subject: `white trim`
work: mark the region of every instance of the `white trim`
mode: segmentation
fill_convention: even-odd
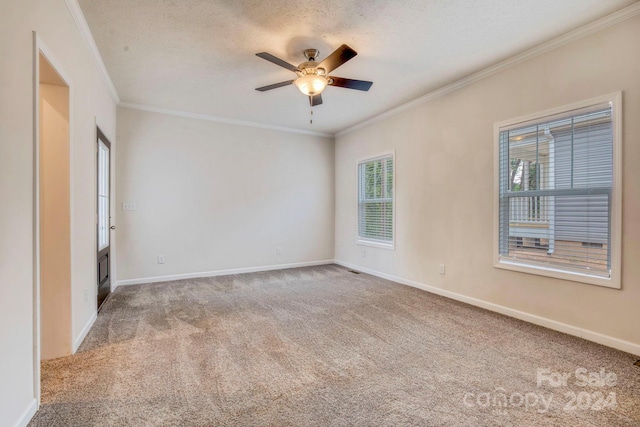
[[[556,268],[549,267],[533,263],[520,262],[509,259],[502,259],[497,255],[497,251],[494,247],[494,259],[497,258],[498,260],[494,262],[494,267],[501,269],[559,279],[571,281],[585,284],[594,285],[615,289],[621,289],[619,283],[613,282],[612,278],[591,275],[581,272],[575,272],[568,270],[562,270],[560,267]],[[498,234],[495,230],[493,234]]]
[[[40,219],[40,191],[39,180],[40,162],[39,158],[40,144],[40,128],[39,124],[40,118],[40,108],[39,59],[42,43],[37,33],[33,30],[33,152],[33,248],[33,352],[33,380],[34,396],[36,400],[36,406],[39,406],[41,393],[40,386],[40,382],[41,374],[40,370],[41,348],[40,307]]]
[[[631,5],[544,43],[490,66],[470,75],[432,91],[407,103],[386,111],[340,131],[336,133],[334,137],[341,137],[357,130],[381,121],[407,110],[468,86],[474,83],[539,56],[598,32],[640,14],[640,1]]]
[[[273,265],[253,267],[248,267],[231,269],[192,273],[170,275],[121,280],[116,283],[116,288],[122,286],[162,282],[186,279],[211,277],[228,275],[268,271],[313,266],[332,264],[335,263],[333,259],[324,260]]]
[[[611,93],[575,102],[565,105],[544,110],[506,120],[503,120],[494,124],[494,138],[495,136],[495,130],[501,128],[528,122],[535,120],[543,119],[547,117],[591,107],[600,104],[604,104],[614,102],[621,96],[621,91]]]
[[[74,129],[74,111],[75,107],[74,103],[75,91],[74,86],[71,81],[65,78],[66,83],[68,84],[69,100],[69,129],[68,133],[69,141],[69,219],[69,257],[70,279],[70,307],[71,313],[70,340],[72,343],[73,337],[73,331],[77,314],[75,308],[73,292],[78,281],[75,268],[76,264],[74,255],[76,246],[75,241],[76,231],[75,199],[74,182],[75,184],[74,161],[75,154],[74,143],[75,134]],[[72,348],[72,354],[75,352]]]
[[[396,240],[396,156],[396,149],[392,149],[373,156],[358,159],[356,163],[356,245],[375,247],[390,250],[395,250]],[[389,156],[391,157],[393,166],[393,174],[392,181],[393,185],[392,192],[392,241],[390,242],[362,239],[360,238],[359,207],[360,203],[359,196],[360,181],[359,166],[360,164],[388,158]]]
[[[99,72],[102,76],[108,91],[115,103],[118,104],[121,100],[107,70],[102,57],[98,49],[94,38],[89,27],[77,0],[65,0],[66,5],[80,33],[88,48],[91,57]]]
[[[623,205],[622,201],[623,187],[623,113],[622,109],[623,101],[623,96],[622,92],[612,93],[613,121],[613,182],[612,203],[613,211],[611,217],[611,239],[613,243],[611,249],[611,282],[616,284],[618,289],[621,289],[623,285],[622,280],[622,215]]]
[[[75,354],[97,319],[97,311],[95,311],[85,325],[80,333],[75,339],[73,343],[73,354]]]
[[[333,138],[334,134],[320,132],[310,131],[286,127],[254,122],[241,120],[231,119],[205,114],[194,113],[145,105],[125,102],[120,102],[118,107],[151,112],[179,117],[195,119],[232,125],[251,127],[270,130],[299,134],[323,137],[329,138]]]
[[[435,294],[521,320],[550,329],[571,335],[609,347],[614,348],[635,355],[640,355],[640,344],[634,343],[596,332],[518,310],[432,286],[426,285],[422,283],[403,278],[345,262],[336,260],[335,264],[405,285],[413,287]]]
[[[13,426],[16,427],[26,427],[29,423],[37,411],[38,407],[38,401],[34,398],[30,403],[23,413]]]
[[[494,164],[493,237],[493,267],[513,271],[550,277],[593,285],[616,289],[621,289],[621,254],[622,170],[622,92],[619,91],[588,99],[503,121],[494,123]],[[613,146],[613,176],[612,199],[610,208],[611,214],[611,274],[610,278],[574,272],[558,268],[537,266],[533,263],[522,262],[506,259],[501,259],[499,253],[499,208],[500,198],[499,153],[500,147],[499,136],[501,129],[536,120],[543,120],[547,117],[608,103],[612,105]]]
[[[97,183],[98,179],[97,174],[97,158],[98,156],[97,147],[94,146],[92,166],[93,169],[92,174],[92,187],[95,192],[93,207],[93,214],[94,224],[92,236],[92,247],[96,249],[95,251],[94,262],[92,262],[94,282],[91,286],[96,292],[90,296],[93,300],[92,307],[97,316],[98,305],[97,307],[98,281],[98,276],[97,253],[98,244],[97,229],[98,213],[97,200],[98,196],[97,191]],[[94,116],[94,120],[93,141],[98,141],[98,129],[103,130],[98,124],[97,116]]]
[[[372,240],[362,240],[357,237],[356,238],[356,244],[360,246],[366,246],[384,249],[391,250],[395,250],[395,239],[393,243],[387,243],[379,242]],[[395,227],[394,228],[394,235],[395,233]],[[395,226],[395,221],[394,220],[394,224]],[[395,212],[395,207],[394,210]]]

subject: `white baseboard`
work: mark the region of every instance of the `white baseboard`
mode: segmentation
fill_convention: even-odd
[[[29,423],[35,414],[38,408],[38,404],[36,399],[33,399],[18,420],[14,425],[14,427],[26,427]]]
[[[121,286],[141,284],[161,282],[195,278],[213,277],[218,276],[266,271],[321,265],[334,264],[334,259],[325,260],[274,265],[221,270],[204,272],[180,274],[172,275],[120,280],[116,282],[116,287]]]
[[[74,341],[73,346],[73,354],[75,354],[77,350],[82,343],[85,338],[93,325],[97,319],[97,312],[94,312],[93,314],[87,322],[78,336]]]
[[[341,261],[335,260],[336,264],[402,284],[410,286],[452,299],[518,319],[554,330],[578,337],[635,355],[640,355],[640,344],[638,344],[560,322],[507,307],[446,290],[377,271]]]

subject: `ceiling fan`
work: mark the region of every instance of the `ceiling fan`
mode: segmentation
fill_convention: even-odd
[[[292,84],[296,85],[302,93],[309,97],[311,107],[322,104],[321,92],[325,89],[327,85],[364,91],[368,91],[373,83],[369,81],[356,80],[332,76],[327,75],[357,55],[357,52],[344,44],[319,63],[315,62],[320,52],[316,49],[307,49],[303,51],[307,61],[295,66],[266,52],[257,53],[256,55],[266,60],[296,73],[298,77],[295,79],[257,88],[255,89],[262,92]]]

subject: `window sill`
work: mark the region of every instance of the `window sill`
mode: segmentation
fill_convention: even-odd
[[[593,275],[550,268],[528,264],[520,263],[510,260],[502,259],[498,258],[494,265],[495,269],[496,268],[548,277],[576,282],[604,287],[615,289],[622,289],[619,280],[615,280],[613,275],[609,278]]]
[[[357,239],[356,244],[364,246],[375,247],[390,250],[395,250],[395,242],[387,243],[377,242],[375,241],[363,240]]]

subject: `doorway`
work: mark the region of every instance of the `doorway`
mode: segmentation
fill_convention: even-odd
[[[42,360],[66,356],[72,354],[71,263],[71,208],[70,159],[70,87],[40,50],[38,56],[39,73],[38,78],[38,111],[39,135],[38,158],[38,203],[39,225],[38,230],[40,267],[39,271],[40,289],[40,356]]]
[[[110,253],[110,231],[116,228],[111,225],[110,208],[110,158],[111,144],[98,127],[97,129],[97,240],[98,245],[97,250],[97,305],[99,311],[109,294],[111,289],[110,280],[111,264]]]

